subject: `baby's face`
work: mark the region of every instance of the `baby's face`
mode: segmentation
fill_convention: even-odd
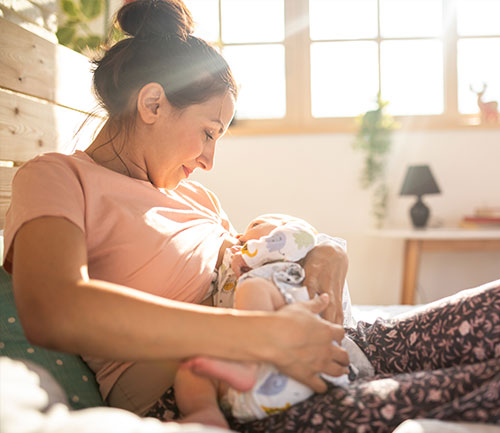
[[[271,231],[287,222],[284,219],[278,216],[263,216],[255,219],[250,222],[243,234],[239,239],[242,244],[243,244],[249,240],[255,239],[259,239],[264,236],[268,235]]]

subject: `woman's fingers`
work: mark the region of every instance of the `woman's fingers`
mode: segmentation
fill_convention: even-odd
[[[347,351],[341,347],[335,344],[332,344],[331,352],[331,359],[337,364],[341,367],[347,367],[349,364],[349,357]],[[343,374],[342,371],[339,371],[338,374],[331,374],[334,375],[338,375]]]
[[[305,364],[293,364],[283,368],[280,370],[285,374],[310,387],[316,392],[320,393],[326,391],[326,385],[319,374],[323,373],[333,377],[337,377],[348,373],[348,357],[346,352],[338,346],[330,352],[332,353],[331,358],[328,358],[322,362],[317,360],[304,365]]]
[[[330,282],[334,280],[329,280],[327,274],[326,276],[324,271],[323,276],[323,284],[320,284],[319,279],[319,275],[313,274],[306,282],[310,297],[313,298],[317,295],[327,295],[329,300],[321,315],[324,319],[333,323],[341,324],[343,320],[342,309],[341,303],[338,302],[338,294],[335,293],[335,288]],[[337,308],[340,304],[340,313],[342,317],[338,317]]]
[[[335,341],[339,342],[343,339],[345,332],[342,326],[325,320],[318,317],[307,318],[312,320],[309,326],[316,328],[314,332],[312,329],[308,337],[308,343],[310,343],[314,340],[321,341],[325,343]],[[302,312],[306,310],[316,315],[324,311],[330,304],[329,300],[330,298],[328,294],[324,293],[308,301],[299,302],[287,306],[280,311],[287,312],[297,311],[298,312],[292,314],[299,314],[297,309]]]
[[[335,318],[336,306],[332,304],[331,300],[333,296],[328,293],[324,292],[319,294],[319,296],[315,296],[311,301],[304,302],[304,306],[312,312],[316,314],[320,314],[328,322],[336,324],[337,322],[331,319]],[[344,333],[342,328],[337,327],[333,327],[332,330],[334,330],[335,335],[334,340],[339,341],[343,338]]]
[[[343,315],[342,304],[343,290],[348,264],[347,256],[341,248],[330,245],[319,245],[312,249],[305,258],[304,265],[306,276],[304,283],[308,289],[309,294],[312,299],[316,294],[327,293],[329,296],[329,304],[323,311],[322,315],[325,319],[334,323],[343,324]]]
[[[304,302],[299,302],[288,305],[277,312],[277,316],[281,322],[281,326],[271,328],[276,331],[280,330],[276,346],[277,352],[271,361],[277,365],[281,372],[303,383],[318,392],[324,392],[326,386],[321,377],[321,373],[333,376],[339,376],[347,372],[349,361],[347,352],[343,349],[339,345],[344,336],[345,332],[342,326],[327,321],[319,317],[318,313],[322,312],[328,304],[329,298],[327,294],[322,294],[314,299]]]
[[[318,372],[308,368],[301,368],[297,369],[293,368],[283,369],[282,370],[283,373],[311,388],[317,393],[321,393],[325,392],[327,387],[325,382],[321,378]]]
[[[316,314],[320,314],[321,313],[326,309],[327,309],[329,305],[329,301],[330,297],[327,293],[323,293],[323,294],[303,303],[306,308],[309,308],[310,311]]]
[[[323,393],[327,390],[327,386],[323,379],[321,379],[319,375],[314,375],[310,377],[310,379],[306,382],[304,382],[304,384],[310,387],[314,392],[319,393]]]

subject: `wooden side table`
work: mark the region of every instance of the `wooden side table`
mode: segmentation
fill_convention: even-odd
[[[370,232],[370,234],[386,238],[400,239],[405,241],[405,246],[403,276],[401,291],[401,303],[413,305],[415,300],[415,291],[418,278],[420,259],[422,251],[487,251],[500,250],[500,229],[496,230],[477,230],[453,228],[445,229],[431,229],[415,230],[409,229],[377,230]]]

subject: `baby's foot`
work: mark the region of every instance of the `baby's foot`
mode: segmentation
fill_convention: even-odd
[[[181,365],[188,368],[197,375],[222,380],[238,391],[244,392],[252,389],[256,382],[257,378],[257,364],[248,362],[237,362],[213,358],[203,357],[196,357],[185,362]]]

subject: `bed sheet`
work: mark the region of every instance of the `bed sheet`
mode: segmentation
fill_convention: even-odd
[[[356,321],[363,321],[367,322],[372,323],[379,317],[385,319],[393,317],[398,315],[403,314],[421,307],[421,305],[402,305],[398,304],[390,305],[352,305],[352,313]]]

